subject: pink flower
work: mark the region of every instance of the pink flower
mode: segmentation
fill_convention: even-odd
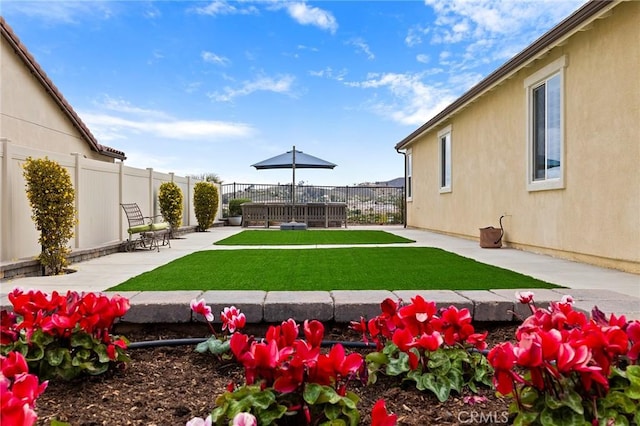
[[[238,310],[234,305],[230,307],[225,307],[223,311],[221,312],[222,330],[228,329],[230,333],[234,333],[238,329],[240,329],[244,327],[246,323],[246,319],[245,315]]]
[[[478,396],[475,395],[471,396],[464,396],[462,401],[466,404],[473,405],[479,403],[483,403],[488,401],[488,398],[482,396]]]
[[[573,304],[574,302],[574,300],[572,296],[568,295],[563,295],[565,296],[562,296],[560,303],[565,304]]]
[[[235,426],[257,426],[257,421],[256,417],[249,413],[244,412],[240,412],[242,413],[239,413],[234,417],[232,425]]]
[[[214,316],[212,313],[211,307],[206,305],[206,303],[204,299],[199,300],[193,299],[190,304],[191,309],[194,313],[203,315],[206,319],[206,320],[210,322],[214,320]]]
[[[532,302],[534,297],[534,293],[530,291],[526,291],[522,292],[516,292],[515,294],[520,303],[524,304],[528,304]]]
[[[206,419],[203,419],[199,417],[195,417],[186,423],[186,426],[212,426],[212,418],[210,414]]]

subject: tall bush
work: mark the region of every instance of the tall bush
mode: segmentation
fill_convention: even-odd
[[[71,251],[67,244],[74,234],[73,229],[77,222],[75,206],[75,193],[68,171],[56,162],[48,159],[35,159],[28,157],[23,165],[23,173],[26,183],[26,192],[32,211],[32,218],[37,228],[40,232],[39,242],[41,246],[41,252],[38,258],[44,269],[44,273],[56,275],[64,273],[64,267],[68,265],[67,256]]]
[[[159,201],[161,212],[165,220],[169,222],[171,227],[171,234],[173,235],[174,230],[180,227],[182,222],[183,200],[183,195],[178,185],[173,182],[165,182],[159,186]]]
[[[194,203],[195,215],[198,222],[198,231],[204,231],[211,227],[214,221],[217,212],[219,199],[218,189],[215,184],[208,182],[197,182],[194,187]]]

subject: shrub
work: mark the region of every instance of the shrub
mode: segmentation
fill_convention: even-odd
[[[19,289],[15,289],[7,296],[13,307],[13,312],[1,311],[0,353],[5,354],[16,351],[24,355],[31,371],[41,378],[51,378],[58,377],[68,380],[82,374],[98,375],[105,372],[111,367],[129,360],[124,351],[128,344],[127,340],[121,337],[111,335],[110,331],[116,319],[124,315],[129,308],[129,302],[126,298],[115,296],[110,299],[106,296],[93,293],[80,294],[69,291],[65,296],[54,291],[50,296],[40,291],[31,290],[26,293]]]
[[[253,201],[252,200],[248,198],[237,198],[229,201],[229,215],[230,217],[237,216],[241,216],[242,214],[241,204],[249,202]]]
[[[194,203],[195,215],[198,222],[198,231],[204,231],[211,227],[215,219],[219,200],[218,189],[215,184],[208,182],[197,182],[194,187]]]
[[[165,220],[169,221],[171,228],[171,233],[180,226],[182,222],[183,200],[183,195],[178,185],[173,182],[165,182],[159,186],[159,201],[161,212]]]
[[[67,245],[68,241],[73,237],[73,229],[77,222],[75,207],[75,195],[70,176],[66,169],[46,157],[42,159],[33,159],[29,156],[23,166],[26,183],[27,195],[32,211],[32,218],[40,232],[39,242],[41,246],[41,252],[38,258],[44,269],[45,274],[57,275],[64,272],[64,267],[68,265],[67,259],[70,249]]]

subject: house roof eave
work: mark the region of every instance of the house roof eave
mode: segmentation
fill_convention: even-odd
[[[495,87],[511,77],[517,72],[542,56],[554,47],[561,44],[567,39],[584,27],[611,9],[621,1],[619,0],[591,0],[540,37],[530,45],[494,71],[421,126],[395,145],[396,150],[406,149],[416,139],[448,119],[465,107]]]
[[[6,22],[4,17],[0,16],[0,31],[14,51],[21,59],[30,71],[42,85],[45,89],[71,121],[73,125],[80,133],[83,138],[89,145],[91,149],[103,155],[117,159],[126,160],[125,152],[107,146],[101,145],[94,136],[52,81],[47,75],[17,36]]]

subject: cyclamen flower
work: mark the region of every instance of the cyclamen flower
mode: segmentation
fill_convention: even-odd
[[[246,323],[246,319],[245,315],[238,310],[234,305],[230,307],[225,307],[223,311],[221,312],[222,330],[227,330],[231,333],[235,333],[236,329],[240,329],[244,327]]]
[[[395,426],[397,423],[397,414],[388,414],[384,399],[382,399],[377,401],[372,410],[371,417],[371,426]]]
[[[522,292],[516,292],[515,294],[520,303],[524,304],[528,304],[532,302],[534,297],[534,293],[530,291],[526,291]]]
[[[37,415],[34,409],[36,400],[42,393],[46,389],[48,382],[39,383],[37,375],[29,374],[27,364],[23,355],[12,350],[6,357],[0,355],[0,396],[2,394],[0,410],[0,424],[15,425],[32,425],[36,423]]]
[[[249,413],[244,412],[240,412],[242,413],[239,413],[234,417],[232,425],[235,426],[257,426],[257,421],[256,417]]]
[[[206,419],[203,419],[199,417],[195,417],[186,423],[186,426],[212,426],[212,418],[210,414]]]
[[[191,310],[195,313],[203,315],[206,319],[206,320],[210,322],[214,320],[214,316],[212,313],[211,307],[206,305],[206,303],[204,299],[199,300],[193,299],[190,304]]]
[[[565,304],[573,304],[574,302],[574,300],[572,296],[568,295],[563,295],[565,296],[562,296],[560,303]]]

